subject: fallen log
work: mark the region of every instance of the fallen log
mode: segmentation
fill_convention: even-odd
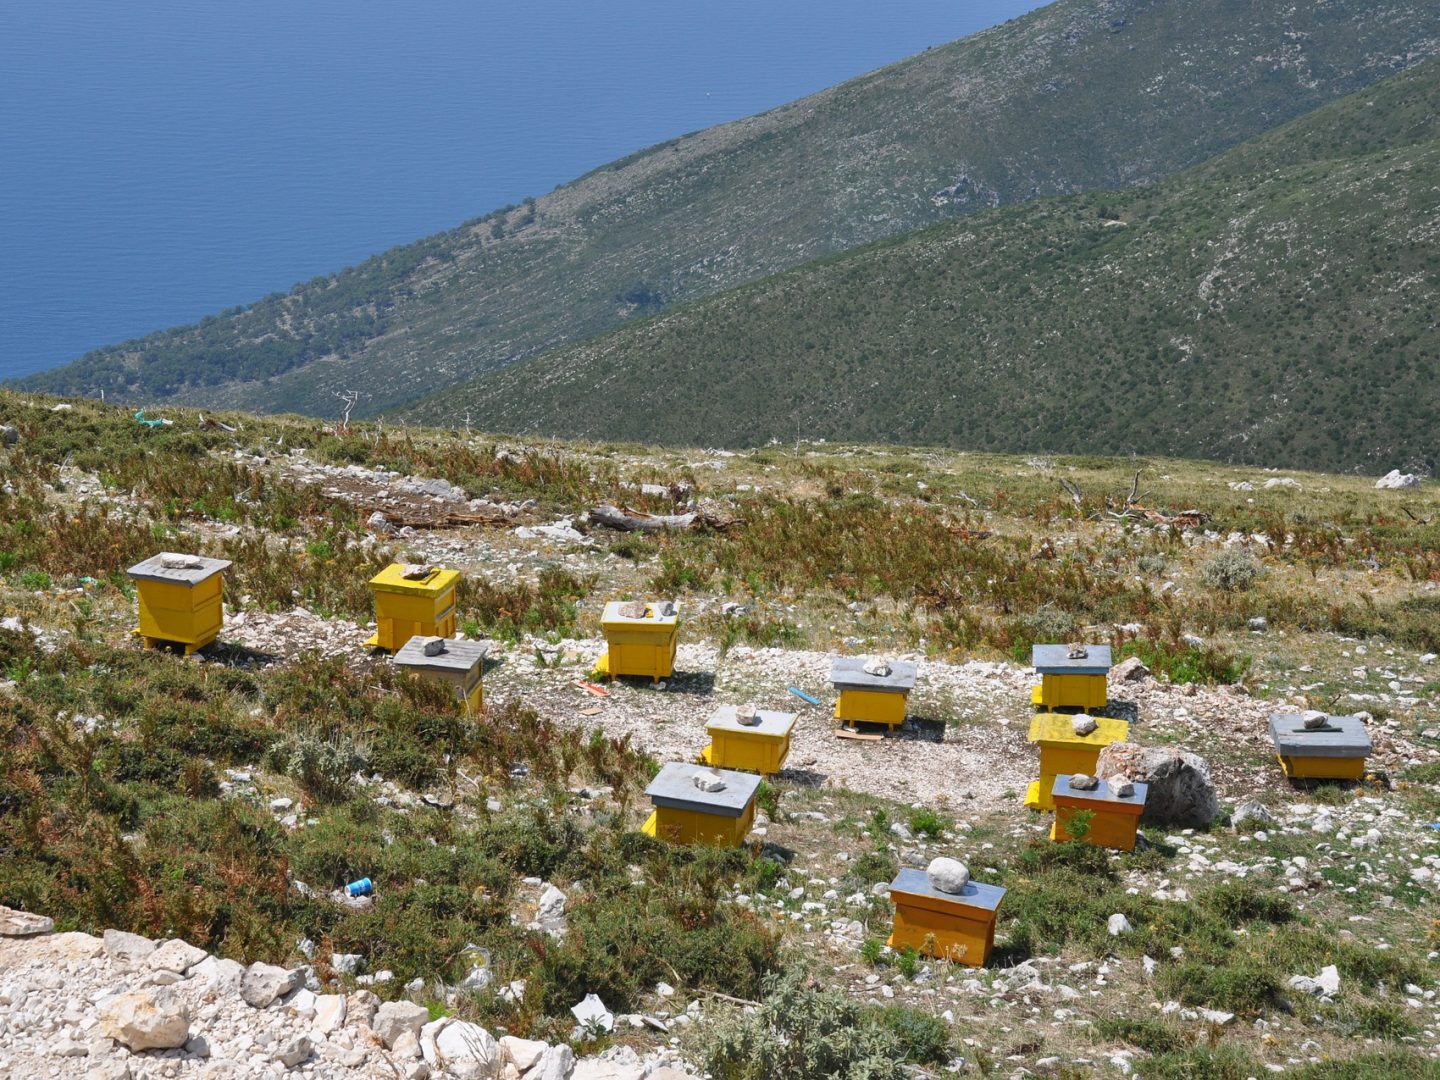
[[[600,503],[589,510],[589,519],[591,523],[619,531],[654,533],[666,531],[681,531],[700,528],[725,529],[735,524],[739,518],[704,508],[680,514],[668,515],[657,515],[609,503]]]

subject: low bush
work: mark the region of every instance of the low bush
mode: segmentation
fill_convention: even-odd
[[[1235,549],[1226,549],[1216,554],[1202,566],[1200,573],[1201,580],[1208,587],[1227,592],[1243,591],[1252,587],[1261,574],[1261,565],[1251,554]]]

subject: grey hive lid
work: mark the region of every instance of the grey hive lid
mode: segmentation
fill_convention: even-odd
[[[757,710],[757,715],[760,721],[759,725],[749,726],[740,724],[737,718],[737,705],[722,705],[712,716],[706,726],[708,731],[721,731],[759,734],[774,737],[784,737],[790,733],[796,721],[796,714],[769,710]]]
[[[680,809],[729,817],[740,817],[753,799],[761,782],[759,775],[687,763],[667,763],[647,788],[645,793],[656,807]],[[702,772],[719,772],[725,783],[725,788],[717,792],[704,792],[693,784],[695,774]]]
[[[961,904],[992,912],[997,909],[1007,890],[1003,887],[969,881],[959,894],[946,893],[932,888],[925,870],[908,868],[901,870],[889,887],[892,892]]]
[[[669,602],[675,605],[675,609],[669,616],[660,614],[660,606],[667,602],[658,600],[642,601],[646,606],[648,613],[645,617],[633,618],[620,614],[620,608],[631,601],[611,601],[606,603],[602,615],[602,623],[641,627],[674,626],[678,624],[680,606],[673,601]]]
[[[1329,716],[1327,725],[1340,731],[1305,731],[1303,716],[1298,713],[1279,713],[1271,716],[1269,722],[1270,735],[1278,753],[1284,756],[1305,756],[1343,758],[1365,758],[1372,750],[1372,742],[1363,722],[1358,716]]]
[[[467,672],[483,661],[489,650],[491,642],[487,641],[445,639],[445,652],[435,656],[424,655],[424,643],[430,639],[425,636],[412,636],[393,658],[395,665],[444,672]]]
[[[1043,674],[1106,675],[1112,665],[1112,651],[1109,645],[1085,645],[1088,654],[1085,658],[1069,659],[1069,645],[1053,644],[1037,644],[1032,647],[1032,664],[1037,672]]]
[[[889,675],[882,677],[866,673],[864,669],[866,658],[837,656],[832,662],[831,683],[839,688],[900,692],[907,691],[915,686],[918,671],[917,664],[904,661],[889,661],[891,670]]]
[[[175,553],[162,552],[148,558],[128,569],[127,573],[132,579],[178,584],[195,585],[228,568],[232,565],[231,561],[195,556],[201,563],[201,567],[171,569],[161,565],[162,556]]]
[[[1055,779],[1052,789],[1052,796],[1062,796],[1087,800],[1100,804],[1132,806],[1144,806],[1148,791],[1148,785],[1141,782],[1135,782],[1133,795],[1122,798],[1113,794],[1107,781],[1100,780],[1096,789],[1087,791],[1070,789],[1070,774],[1058,774]]]

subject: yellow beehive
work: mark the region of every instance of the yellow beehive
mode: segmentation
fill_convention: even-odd
[[[1048,712],[1100,710],[1108,704],[1107,676],[1111,665],[1111,648],[1106,645],[1067,646],[1050,644],[1044,645],[1037,644],[1032,647],[1032,664],[1041,677],[1041,684],[1032,689],[1032,704],[1040,711]]]
[[[438,567],[391,564],[370,580],[369,584],[375,599],[377,633],[365,642],[367,646],[378,647],[394,654],[413,636],[453,638],[456,627],[456,586],[460,577],[459,572]]]
[[[672,602],[627,602],[613,601],[606,604],[602,617],[602,626],[607,642],[607,650],[597,661],[595,671],[598,676],[639,676],[658,681],[672,676],[678,644],[678,606]]]
[[[739,846],[753,826],[756,796],[761,778],[753,774],[686,763],[668,763],[645,790],[655,809],[641,828],[646,834],[677,844],[707,844],[719,846]],[[698,777],[710,784],[716,775],[723,786],[716,790],[705,790],[696,783]]]
[[[147,647],[157,647],[167,644],[182,645],[186,656],[212,643],[223,627],[222,572],[231,565],[230,561],[164,552],[138,563],[127,571],[137,587],[139,625],[134,632],[143,638]]]
[[[395,666],[416,672],[426,678],[445,683],[452,688],[455,698],[466,712],[477,713],[483,709],[483,666],[489,647],[488,642],[417,636],[410,638],[394,656]]]
[[[1028,735],[1029,742],[1039,744],[1041,778],[1028,786],[1025,805],[1032,810],[1054,810],[1051,793],[1057,774],[1094,773],[1099,752],[1112,742],[1124,742],[1128,734],[1128,723],[1119,719],[1095,718],[1096,728],[1084,736],[1075,733],[1074,724],[1079,718],[1070,714],[1046,714],[1033,716]]]
[[[918,670],[916,664],[900,661],[885,663],[883,672],[866,672],[867,659],[860,657],[837,657],[832,662],[831,682],[838,692],[834,717],[845,724],[872,723],[893,727],[904,723],[908,701],[908,692],[915,686]]]
[[[1077,790],[1070,787],[1071,775],[1056,776],[1051,790],[1056,816],[1050,834],[1052,840],[1058,842],[1077,840],[1097,846],[1126,851],[1134,850],[1139,820],[1143,812],[1148,786],[1143,783],[1132,783],[1132,793],[1126,796],[1116,795],[1108,781],[1100,780],[1093,790]],[[1077,812],[1089,812],[1091,816],[1083,828],[1071,822]]]
[[[1360,780],[1365,776],[1368,756],[1374,746],[1363,721],[1359,716],[1308,714],[1317,726],[1307,727],[1307,713],[1280,713],[1270,716],[1269,727],[1277,758],[1287,778],[1301,780],[1319,779]]]
[[[893,948],[911,947],[921,954],[975,967],[985,965],[993,947],[998,907],[1006,891],[1003,887],[969,881],[959,894],[944,893],[933,888],[924,870],[902,869],[890,886],[890,894],[895,910],[889,944]]]
[[[796,714],[764,710],[754,710],[754,724],[743,723],[738,707],[726,704],[717,710],[706,725],[712,741],[701,753],[702,763],[722,768],[769,774],[778,773],[783,766],[790,749],[792,732],[796,719]]]

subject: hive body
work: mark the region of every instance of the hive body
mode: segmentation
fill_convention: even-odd
[[[211,644],[218,636],[223,625],[222,572],[231,565],[230,561],[197,557],[200,567],[172,569],[161,566],[162,555],[156,555],[130,568],[127,573],[136,583],[138,603],[138,625],[135,632],[143,638],[147,647],[159,647],[167,644],[180,645],[188,655]]]
[[[888,675],[871,675],[864,670],[865,660],[859,657],[836,657],[832,665],[831,681],[838,693],[834,716],[844,724],[873,723],[893,727],[902,724],[905,720],[909,691],[915,687],[918,669],[915,664],[901,661],[892,662]]]
[[[639,676],[657,680],[669,678],[673,673],[678,643],[679,614],[677,608],[673,614],[662,615],[658,603],[646,603],[646,616],[634,619],[621,614],[623,602],[611,602],[606,605],[602,618],[602,627],[607,641],[607,650],[596,663],[596,673],[603,676]]]
[[[904,868],[890,885],[890,894],[895,910],[889,944],[893,948],[911,947],[921,954],[976,967],[985,965],[993,947],[998,907],[1005,893],[1005,888],[970,881],[959,894],[942,893],[932,887],[924,871]]]
[[[1032,662],[1042,682],[1032,690],[1032,703],[1038,710],[1046,712],[1071,711],[1085,711],[1103,709],[1108,703],[1107,675],[1111,666],[1111,648],[1105,645],[1085,645],[1086,656],[1070,658],[1068,645],[1033,645]]]
[[[1114,742],[1124,742],[1128,734],[1128,723],[1118,719],[1096,718],[1096,729],[1085,736],[1075,735],[1073,728],[1073,715],[1046,713],[1032,717],[1028,739],[1040,747],[1040,779],[1029,784],[1025,804],[1030,809],[1047,811],[1055,809],[1051,794],[1057,774],[1094,773],[1100,750]]]
[[[1326,716],[1324,730],[1309,730],[1304,727],[1304,717],[1296,712],[1271,715],[1269,723],[1270,735],[1283,771],[1288,779],[1323,779],[1358,780],[1364,777],[1372,742],[1363,721],[1358,716]]]
[[[719,792],[704,792],[693,784],[696,773],[713,771],[696,764],[668,763],[645,790],[655,808],[641,829],[647,834],[677,844],[709,844],[719,846],[739,846],[753,826],[756,795],[761,779],[754,774],[723,769],[717,770],[726,786]]]
[[[1143,783],[1134,783],[1131,796],[1122,797],[1115,795],[1106,781],[1100,780],[1094,790],[1080,791],[1071,789],[1069,773],[1055,777],[1051,790],[1056,816],[1050,834],[1052,841],[1060,842],[1077,840],[1097,846],[1126,851],[1134,850],[1139,820],[1143,812],[1148,786]],[[1091,816],[1084,830],[1076,824],[1073,830],[1084,834],[1076,837],[1070,827],[1076,812],[1089,812]]]
[[[414,636],[451,638],[456,631],[456,589],[460,576],[456,570],[434,568],[422,579],[405,578],[405,564],[391,564],[369,581],[375,602],[377,633],[366,641],[367,646],[382,648],[394,655]]]
[[[483,675],[484,659],[489,649],[489,643],[465,640],[445,640],[443,652],[433,656],[425,656],[425,644],[430,638],[415,636],[405,643],[395,655],[394,662],[397,666],[414,672],[426,678],[448,685],[463,710],[472,714],[483,709]]]
[[[721,768],[768,774],[779,773],[789,753],[793,728],[796,720],[796,714],[764,710],[758,710],[759,724],[752,726],[739,724],[736,706],[728,705],[720,708],[709,721],[706,729],[712,741],[701,753],[701,762]]]

